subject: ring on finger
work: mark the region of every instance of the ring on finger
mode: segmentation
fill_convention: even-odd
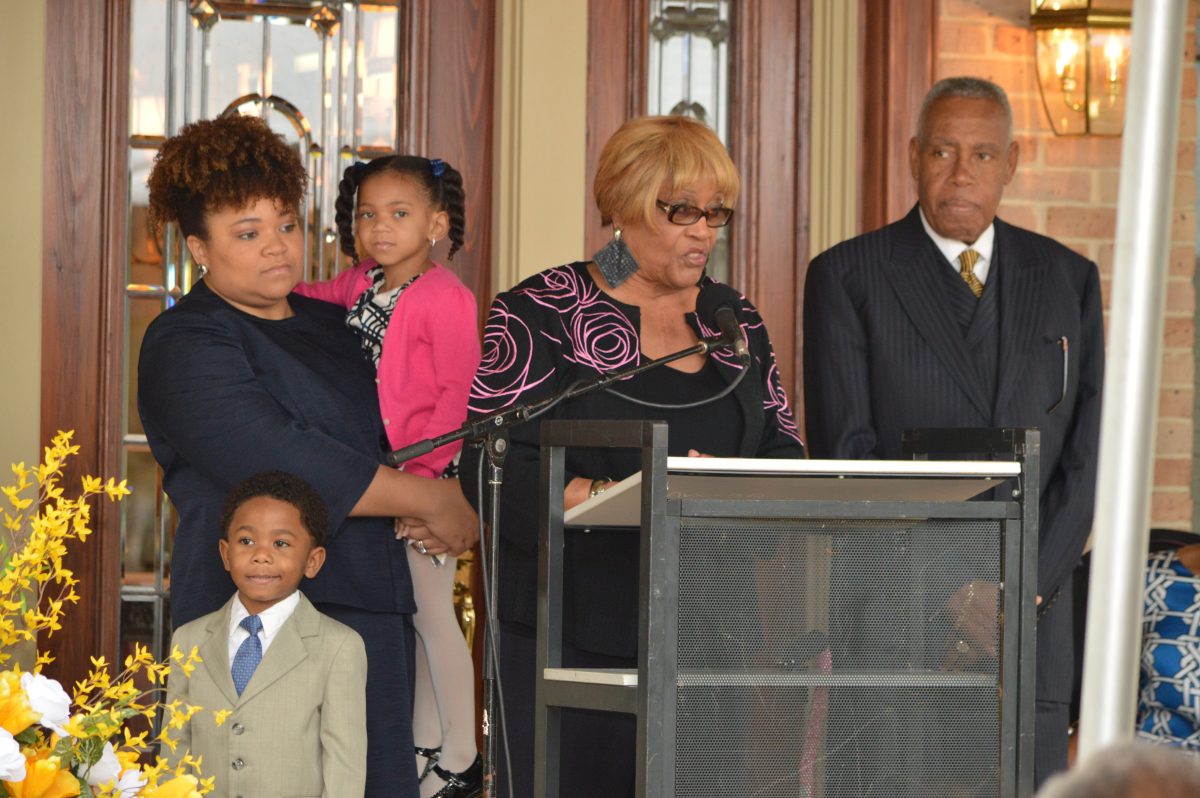
[[[420,554],[424,555],[428,554],[427,548],[424,541],[417,541],[415,545]]]

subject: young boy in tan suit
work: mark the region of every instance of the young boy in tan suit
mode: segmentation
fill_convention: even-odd
[[[365,689],[367,662],[362,638],[348,627],[318,612],[298,589],[302,577],[312,578],[324,563],[327,514],[319,494],[303,480],[284,472],[270,472],[249,478],[234,488],[226,502],[222,519],[221,557],[238,590],[222,609],[179,627],[172,644],[186,653],[196,646],[203,661],[188,678],[178,674],[169,679],[167,700],[203,707],[181,732],[178,751],[201,757],[203,775],[216,777],[213,798],[363,798],[366,767]],[[211,712],[223,709],[232,712],[218,727]]]

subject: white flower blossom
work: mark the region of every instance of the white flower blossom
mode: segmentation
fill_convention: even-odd
[[[114,794],[122,798],[135,798],[146,785],[147,781],[142,773],[136,768],[130,768],[122,771],[122,765],[111,743],[106,742],[100,760],[93,764],[86,776],[87,783],[93,788],[99,788],[105,785],[113,785]]]
[[[26,776],[26,759],[22,752],[19,744],[7,730],[0,728],[0,779],[12,782],[22,782]]]
[[[141,792],[148,782],[144,775],[136,768],[124,770],[115,785],[115,794],[121,798],[135,798],[141,794]]]
[[[27,672],[21,675],[20,683],[28,698],[32,709],[41,715],[40,724],[62,736],[66,736],[65,726],[70,716],[70,699],[58,682],[41,675]]]
[[[86,775],[86,780],[91,787],[98,787],[104,784],[115,782],[120,776],[121,764],[117,757],[113,746],[110,742],[106,742],[100,759],[90,767]]]

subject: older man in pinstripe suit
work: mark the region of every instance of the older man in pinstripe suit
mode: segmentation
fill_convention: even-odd
[[[1038,427],[1042,443],[1038,592],[1044,609],[1038,622],[1036,782],[1066,765],[1067,721],[1072,672],[1070,579],[1090,530],[1094,501],[1103,363],[1103,321],[1097,266],[1051,239],[1010,225],[995,216],[1003,191],[1017,168],[1018,146],[1011,138],[1011,111],[1003,89],[979,78],[949,78],[934,85],[923,103],[917,134],[909,144],[910,167],[918,188],[919,203],[903,220],[833,247],[811,262],[805,290],[804,325],[805,396],[809,451],[822,458],[900,458],[902,430],[917,427]]]

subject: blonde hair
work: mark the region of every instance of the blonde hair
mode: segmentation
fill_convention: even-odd
[[[723,205],[733,208],[741,183],[730,156],[713,130],[701,122],[682,116],[648,116],[628,120],[607,141],[601,153],[594,182],[593,194],[604,225],[610,225],[616,216],[626,223],[651,221],[655,210],[655,202],[664,186],[672,193],[704,179],[711,179],[723,197]]]

